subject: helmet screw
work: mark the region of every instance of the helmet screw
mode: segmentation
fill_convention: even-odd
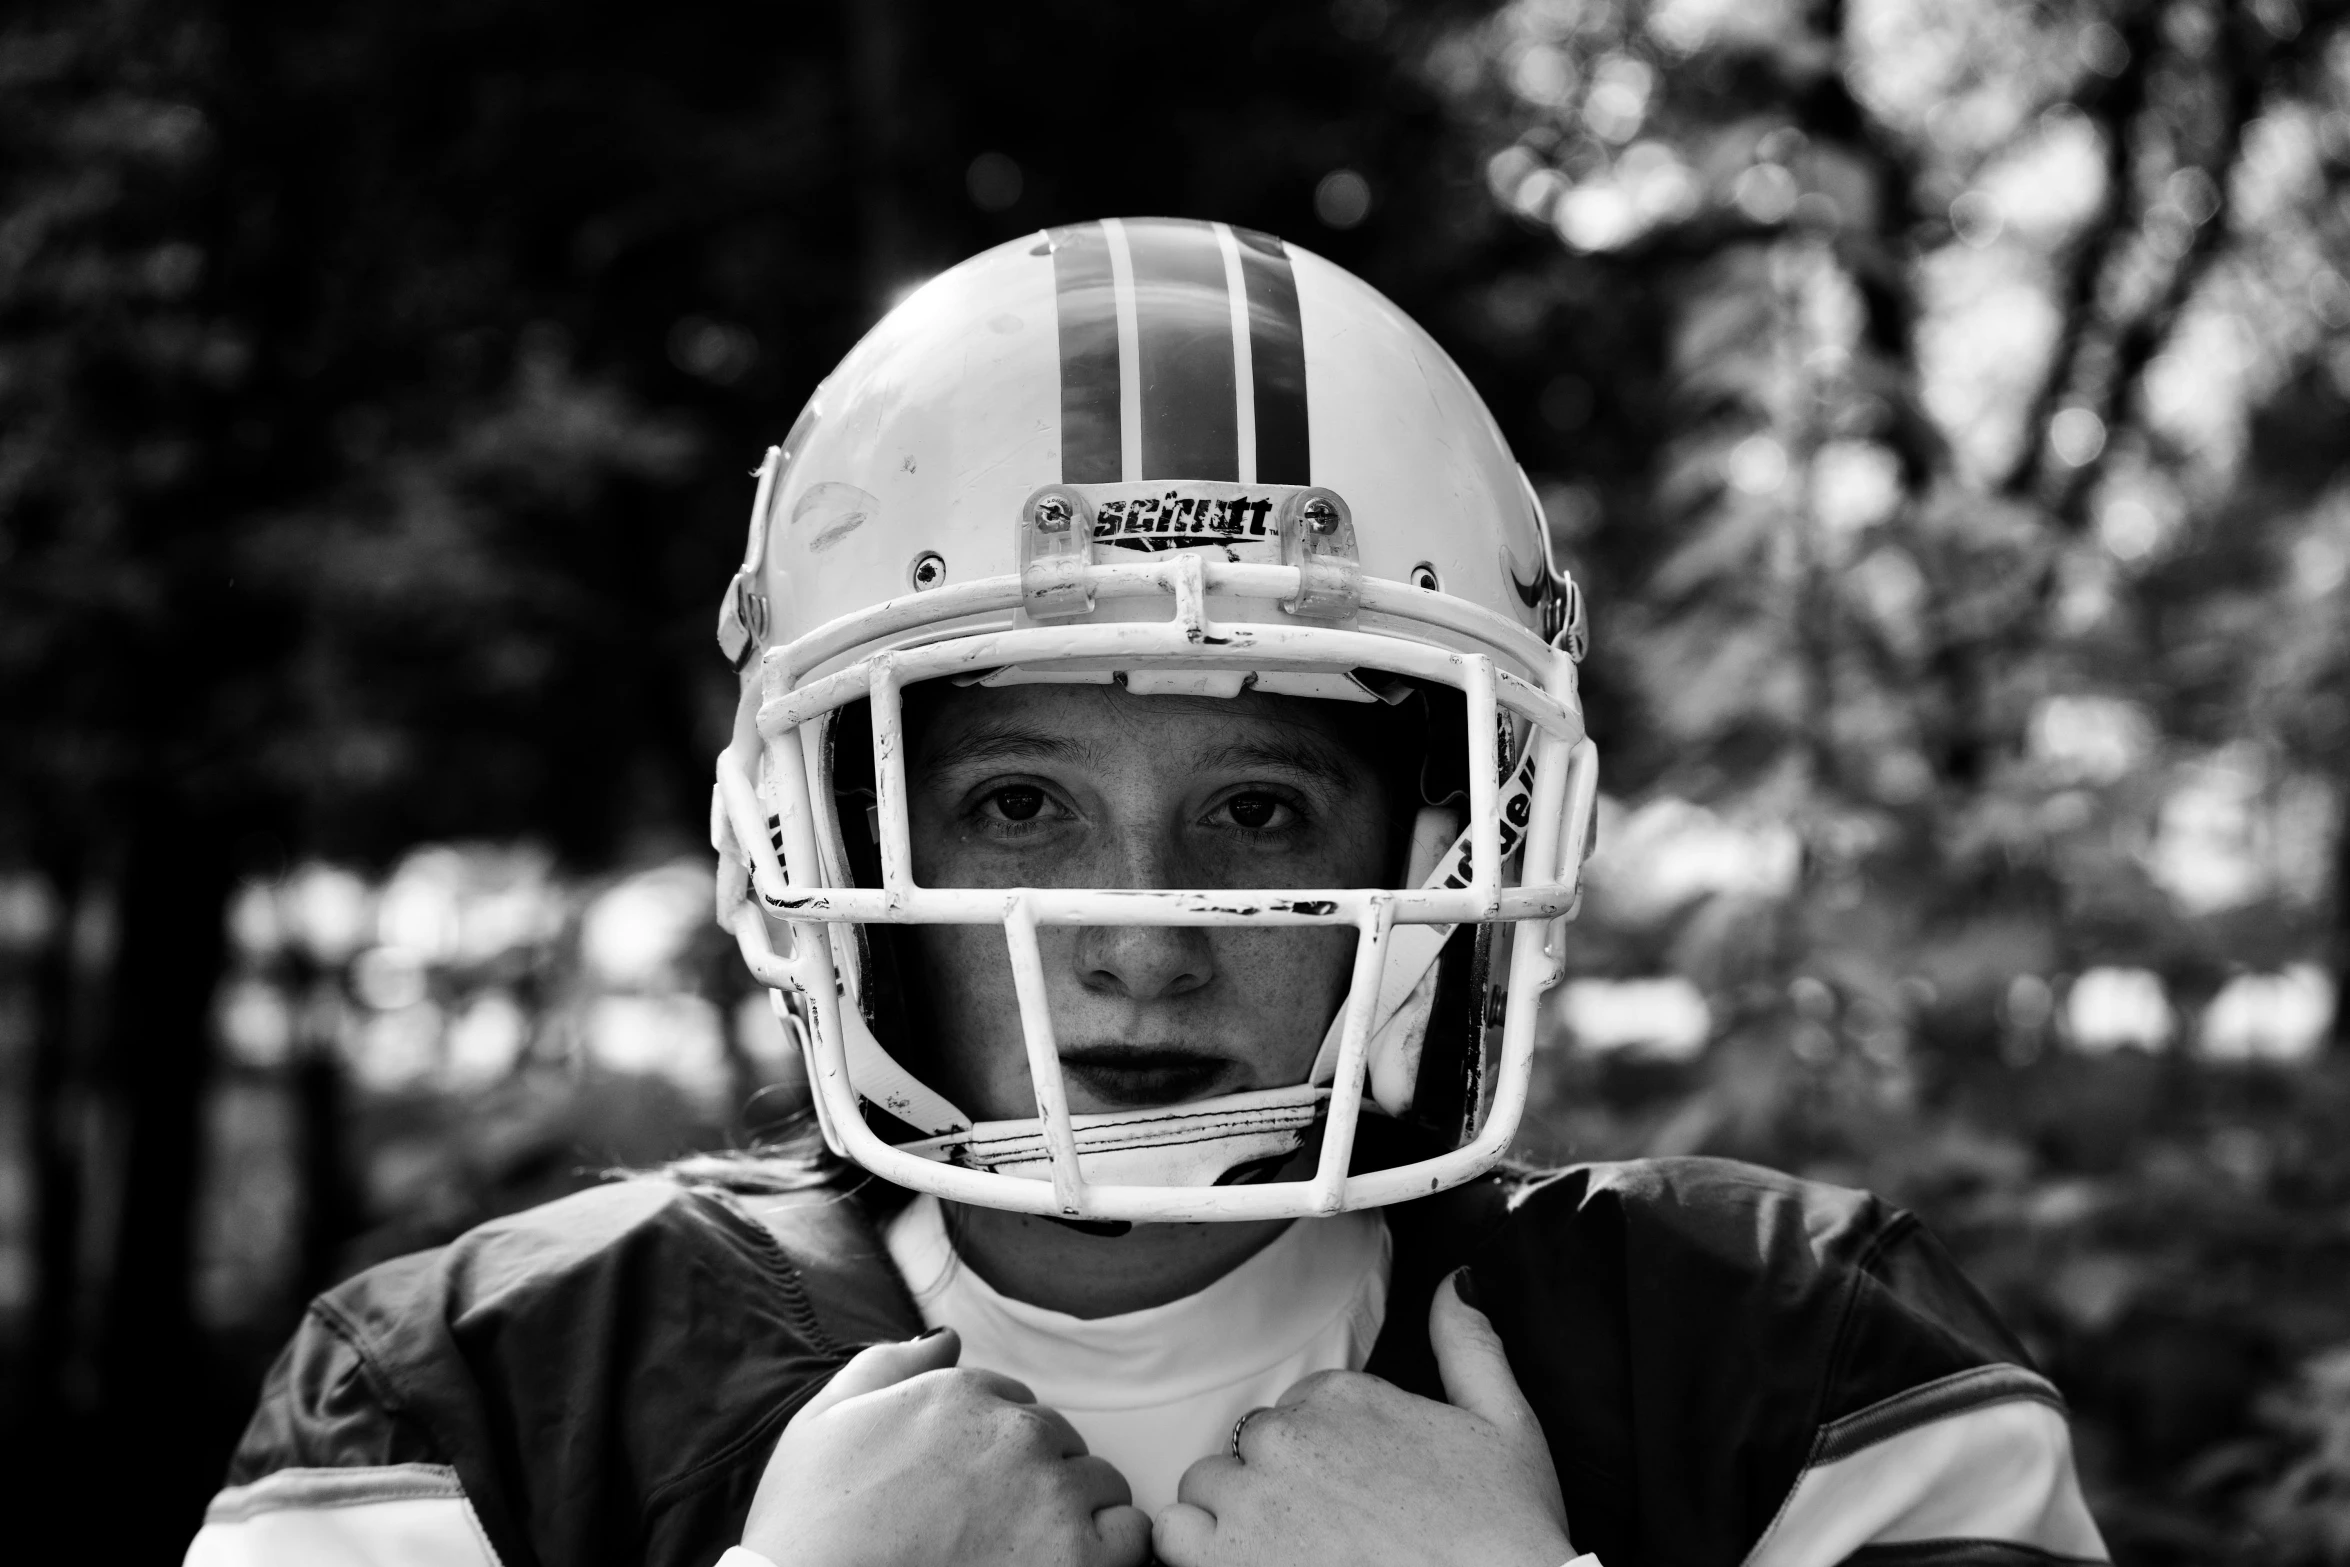
[[[1046,533],[1062,533],[1069,528],[1073,512],[1070,503],[1061,496],[1049,495],[1040,499],[1036,504],[1034,516],[1039,530]]]
[[[1317,534],[1327,534],[1336,527],[1338,520],[1337,510],[1328,500],[1317,497],[1306,501],[1299,512],[1308,529]]]
[[[939,586],[946,578],[946,564],[942,556],[935,552],[924,552],[914,560],[908,578],[916,591],[925,591]]]

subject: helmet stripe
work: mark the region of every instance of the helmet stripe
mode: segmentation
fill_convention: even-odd
[[[1311,483],[1306,372],[1297,282],[1282,241],[1260,232],[1191,220],[1110,219],[1049,230],[1058,322],[1063,483],[1187,480],[1297,484]]]
[[[1250,321],[1240,248],[1230,226],[1220,223],[1213,225],[1224,265],[1226,292],[1230,309],[1236,392],[1235,399],[1238,481],[1244,485],[1258,482],[1253,360]]]
[[[1138,308],[1134,269],[1127,224],[1117,219],[1103,219],[1100,225],[1107,239],[1115,299],[1121,416],[1119,442],[1121,480],[1134,481],[1142,475],[1142,413],[1144,404],[1139,345]]]
[[[1061,387],[1062,479],[1068,483],[1116,482],[1125,477],[1121,467],[1122,409],[1117,301],[1107,235],[1100,223],[1083,223],[1048,232],[1055,278]]]
[[[1283,242],[1271,235],[1236,227],[1249,319],[1251,385],[1256,451],[1255,483],[1311,484],[1306,366],[1297,285]]]
[[[1121,223],[1132,260],[1141,400],[1141,480],[1237,480],[1236,386],[1230,306],[1220,242],[1213,226],[1198,221],[1132,220]]]

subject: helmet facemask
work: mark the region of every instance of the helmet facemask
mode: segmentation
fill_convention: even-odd
[[[1345,630],[1213,621],[1202,613],[1226,574],[1261,570],[1185,549],[1136,565],[1095,566],[1097,590],[1150,590],[1197,607],[1193,618],[1023,629],[878,653],[820,681],[792,684],[758,705],[759,783],[738,765],[721,771],[728,837],[752,843],[748,900],[730,919],[762,969],[763,913],[794,925],[793,954],[780,973],[807,1044],[821,1122],[837,1151],[893,1179],[958,1199],[1092,1220],[1270,1216],[1359,1206],[1466,1177],[1499,1156],[1521,1105],[1535,1000],[1555,969],[1548,926],[1571,906],[1586,811],[1566,816],[1569,789],[1588,802],[1592,770],[1578,717],[1481,657],[1419,649]],[[1364,684],[1357,672],[1457,691],[1467,822],[1451,833],[1445,804],[1425,804],[1413,832],[1419,865],[1381,889],[925,889],[914,881],[907,815],[905,687],[917,679],[1097,676],[1149,687],[1151,670],[1186,692],[1247,683],[1271,640],[1287,673]],[[1359,933],[1350,987],[1305,1083],[1145,1112],[1070,1114],[1037,935],[1040,924],[1349,924]],[[901,950],[886,927],[935,921],[1000,923],[1019,991],[1038,1115],[1013,1122],[975,1122],[882,1042],[910,1038]],[[1439,1126],[1449,1151],[1398,1169],[1349,1176],[1344,1160],[1366,1100],[1379,1111]],[[1218,1184],[1281,1161],[1326,1121],[1320,1166],[1310,1181]],[[864,776],[839,758],[857,727],[866,728],[873,804],[863,810]],[[1498,1021],[1501,1037],[1488,1092],[1488,1032]],[[1496,953],[1495,915],[1520,931]],[[1550,873],[1517,886],[1529,858]],[[858,706],[871,716],[862,727],[840,717]],[[805,881],[785,872],[794,863],[817,867]],[[1435,1166],[1406,1186],[1391,1178]]]

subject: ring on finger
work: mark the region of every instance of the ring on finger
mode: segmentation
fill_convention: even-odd
[[[1230,1457],[1245,1462],[1241,1453],[1241,1442],[1243,1433],[1249,1421],[1259,1415],[1272,1412],[1268,1406],[1257,1406],[1246,1411],[1237,1419],[1232,1429],[1229,1445]]]

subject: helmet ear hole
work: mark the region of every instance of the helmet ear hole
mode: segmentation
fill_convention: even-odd
[[[938,587],[946,580],[946,563],[943,556],[934,551],[924,551],[916,557],[909,568],[909,583],[917,591],[925,591]]]
[[[1441,591],[1441,584],[1438,574],[1431,563],[1423,561],[1417,564],[1412,568],[1409,579],[1414,587],[1431,592]]]

